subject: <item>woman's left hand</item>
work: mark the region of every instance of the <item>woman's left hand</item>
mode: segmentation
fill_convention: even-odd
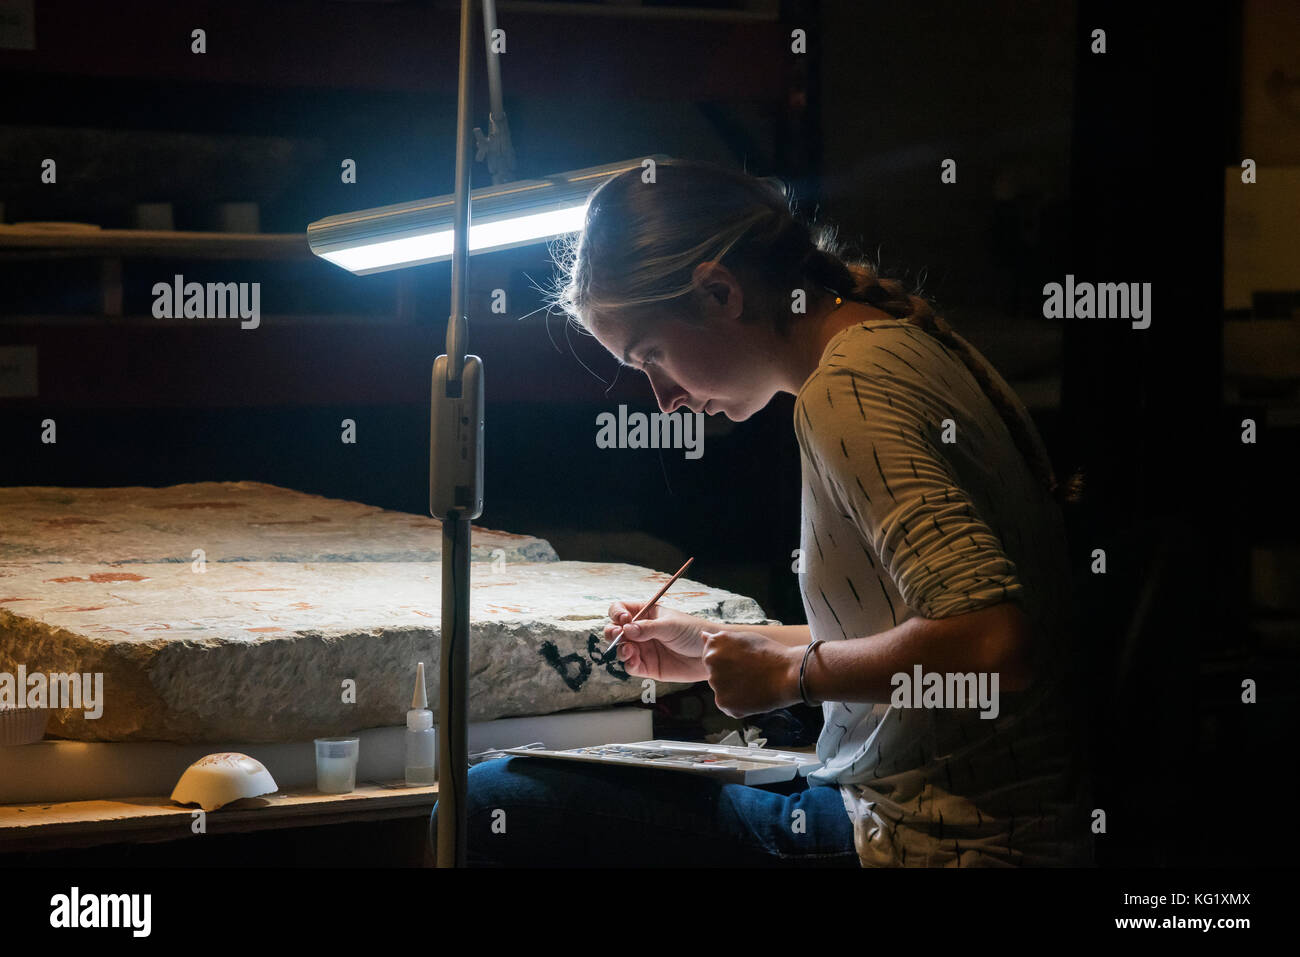
[[[717,708],[730,717],[739,718],[752,714],[767,712],[801,702],[798,684],[798,672],[802,657],[802,649],[785,645],[757,633],[731,630],[705,631],[702,661],[708,671],[708,683],[714,691]]]

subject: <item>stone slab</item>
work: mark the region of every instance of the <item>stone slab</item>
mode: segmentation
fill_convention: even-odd
[[[32,562],[149,563],[194,561],[194,549],[202,549],[205,562],[301,561],[440,562],[443,524],[430,516],[394,511],[253,481],[188,483],[159,488],[138,486],[102,488],[0,487],[0,565]],[[471,526],[471,557],[476,560],[543,562],[559,560],[553,548],[543,539]]]
[[[0,566],[0,671],[103,673],[105,702],[98,720],[71,709],[53,713],[48,733],[78,740],[199,742],[229,740],[260,742],[294,740],[404,723],[417,660],[426,662],[430,706],[436,714],[440,647],[441,565],[424,562],[227,562],[210,562],[201,574],[188,564],[139,562],[128,565],[72,562]],[[605,661],[602,630],[611,601],[647,599],[671,576],[631,565],[555,561],[536,563],[474,563],[471,574],[470,721],[539,714],[641,700],[642,680],[630,677],[615,660]],[[716,621],[738,624],[773,624],[752,599],[683,578],[661,600],[664,605]],[[666,694],[685,685],[659,684],[655,694]]]

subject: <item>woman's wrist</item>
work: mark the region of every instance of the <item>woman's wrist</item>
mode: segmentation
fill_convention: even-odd
[[[787,666],[785,684],[786,698],[794,704],[805,703],[804,692],[806,675],[804,671],[804,666],[808,643],[803,645],[788,647],[786,652]]]
[[[816,689],[819,682],[814,683],[813,671],[817,663],[817,647],[825,642],[820,639],[814,639],[802,649],[800,669],[798,679],[798,690],[800,701],[805,704],[812,706],[820,704],[822,700]]]
[[[803,654],[804,646],[786,646],[785,651],[786,666],[783,684],[783,699],[790,704],[797,704],[802,702],[799,680]]]

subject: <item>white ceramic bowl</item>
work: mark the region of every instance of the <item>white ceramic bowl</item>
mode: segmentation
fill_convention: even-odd
[[[195,762],[183,773],[171,795],[171,801],[183,804],[197,803],[207,812],[234,801],[276,791],[278,787],[267,769],[258,761],[244,754],[235,752],[224,752],[207,755]]]

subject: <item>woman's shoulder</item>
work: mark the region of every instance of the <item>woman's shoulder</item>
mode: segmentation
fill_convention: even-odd
[[[964,362],[934,336],[907,320],[892,319],[847,327],[829,341],[820,363],[796,396],[794,415],[796,428],[832,430],[850,421],[855,428],[896,430],[911,423],[932,423],[949,417],[967,423],[984,423],[994,412]],[[987,430],[982,425],[973,432],[978,435]]]
[[[882,319],[863,322],[847,327],[830,340],[825,354],[823,365],[839,360],[861,357],[879,349],[896,349],[899,344],[904,344],[910,354],[921,360],[928,354],[939,357],[943,356],[945,347],[936,339],[916,324],[908,320],[890,317]]]
[[[931,388],[958,360],[944,344],[908,320],[891,318],[855,324],[842,330],[829,340],[818,366],[805,384],[805,390],[811,385],[845,377],[860,377],[880,383],[891,383],[896,387]]]

